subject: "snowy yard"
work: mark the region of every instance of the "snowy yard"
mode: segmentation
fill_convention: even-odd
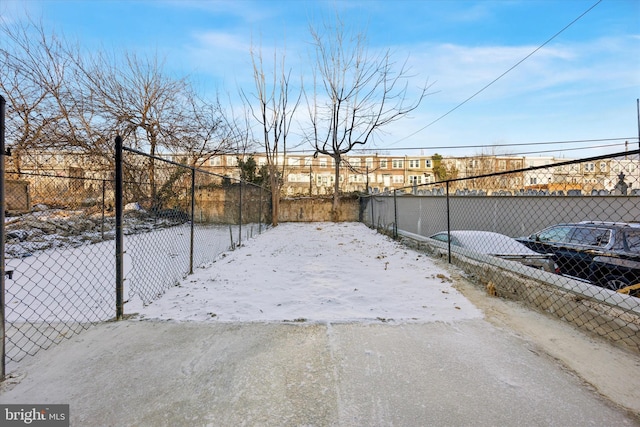
[[[6,281],[7,293],[7,321],[54,322],[85,322],[107,320],[115,315],[115,244],[112,240],[75,247],[66,247],[35,252],[29,256],[21,258],[7,258],[7,270],[14,270],[12,279]],[[182,279],[188,270],[189,262],[189,242],[190,226],[185,224],[159,230],[125,236],[124,242],[125,298],[141,299],[138,293],[157,294],[156,290]],[[230,247],[229,226],[197,226],[195,234],[196,253],[194,257],[194,266],[199,266]],[[145,302],[150,302],[152,295],[145,295]]]
[[[238,322],[269,321],[346,322],[353,321],[416,322],[449,321],[478,317],[481,313],[454,288],[447,272],[425,256],[415,252],[359,223],[318,223],[310,224],[284,223],[255,239],[247,241],[236,251],[227,253],[207,268],[199,270],[168,291],[162,298],[145,307],[130,301],[127,312],[139,312],[142,318],[150,318],[199,321],[229,321]]]

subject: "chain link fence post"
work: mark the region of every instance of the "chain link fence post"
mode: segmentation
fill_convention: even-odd
[[[116,281],[115,285],[116,297],[116,320],[121,320],[123,317],[123,285],[124,279],[123,256],[124,252],[123,243],[123,168],[122,160],[123,146],[122,137],[118,135],[115,140],[115,233],[115,237]]]
[[[195,243],[194,239],[195,215],[195,185],[196,171],[194,167],[191,170],[191,212],[190,241],[190,246],[189,269],[189,274],[193,274],[194,248]]]
[[[242,192],[244,181],[240,181],[239,186],[239,231],[238,242],[238,246],[241,246],[242,238],[242,225],[243,217],[242,213],[243,203],[243,190]]]
[[[4,380],[5,376],[6,356],[6,351],[5,347],[6,343],[5,310],[5,227],[5,142],[5,110],[6,102],[4,97],[0,96],[0,172],[1,176],[0,181],[0,224],[2,228],[0,232],[0,320],[1,324],[0,326],[2,337],[0,341],[0,350],[1,356],[0,365],[0,380]]]
[[[370,205],[371,215],[371,224],[372,228],[375,228],[374,206],[374,196],[372,195],[370,195],[369,201]]]
[[[448,263],[451,264],[451,250],[450,233],[451,229],[450,220],[450,182],[446,180],[446,211],[447,231],[447,235],[448,247],[447,251],[448,255]]]
[[[393,194],[394,210],[393,236],[395,240],[396,239],[398,238],[398,220],[397,199],[397,190],[394,190]]]
[[[259,199],[259,203],[258,224],[259,229],[258,232],[260,235],[262,232],[262,214],[263,194],[263,188],[261,185],[259,195],[260,195]]]
[[[105,201],[106,195],[106,180],[102,179],[102,191],[101,212],[101,238],[104,242],[105,221],[105,209],[106,205]]]

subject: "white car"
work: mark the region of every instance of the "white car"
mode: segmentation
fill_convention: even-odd
[[[502,234],[487,231],[465,230],[453,230],[455,231],[437,233],[428,237],[432,239],[443,242],[450,242],[454,246],[463,248],[480,253],[495,256],[504,259],[516,261],[528,266],[554,273],[558,272],[557,267],[552,259],[550,254],[541,254],[530,249],[524,245],[512,238]]]

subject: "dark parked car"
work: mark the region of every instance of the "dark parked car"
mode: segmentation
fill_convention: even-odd
[[[535,251],[541,253],[552,254],[561,274],[589,282],[608,289],[617,290],[640,283],[640,224],[630,223],[625,223],[585,221],[578,223],[557,224],[527,237],[515,239]]]
[[[477,252],[490,255],[509,260],[516,261],[528,266],[545,270],[549,272],[557,272],[554,263],[550,256],[540,254],[530,249],[508,236],[493,232],[469,230],[455,230],[457,231],[442,232],[429,236],[432,239],[447,243],[451,235],[451,245],[468,249]]]

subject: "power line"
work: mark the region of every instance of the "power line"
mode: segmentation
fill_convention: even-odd
[[[549,150],[533,151],[516,153],[502,154],[496,154],[496,156],[521,156],[533,154],[537,154],[552,153],[569,151],[584,150],[589,150],[601,148],[605,148],[618,146],[622,145],[619,142],[614,144],[609,144],[584,147],[570,148]],[[477,157],[473,155],[468,156],[446,156],[449,157],[459,158],[466,157]]]
[[[534,142],[514,143],[483,145],[467,145],[445,146],[396,147],[363,148],[355,150],[353,152],[364,153],[371,152],[394,151],[429,150],[441,150],[445,149],[449,150],[460,149],[476,149],[483,148],[506,147],[529,146],[554,145],[567,144],[588,143],[614,141],[634,141],[636,137],[593,139],[578,140],[556,141]],[[306,153],[316,151],[312,149],[303,149],[299,150],[288,150],[287,153]],[[566,151],[569,149],[558,149],[552,151]],[[581,147],[576,149],[589,149]]]
[[[411,150],[422,150],[429,149],[427,150],[448,149],[452,150],[455,149],[473,149],[484,148],[505,147],[528,146],[532,146],[568,144],[600,142],[613,141],[627,141],[635,138],[608,138],[606,139],[594,139],[580,140],[558,141],[537,142],[517,143],[483,145],[470,145],[448,146],[411,147],[376,148],[366,148],[355,150],[364,152],[369,151],[388,151]]]
[[[597,2],[550,38],[518,62],[482,88],[466,99],[439,117],[413,133],[398,140],[390,145],[392,145],[407,139],[415,135],[439,121],[453,112],[462,106],[481,93],[518,66],[545,46],[579,20],[597,6],[603,0],[598,0]]]

